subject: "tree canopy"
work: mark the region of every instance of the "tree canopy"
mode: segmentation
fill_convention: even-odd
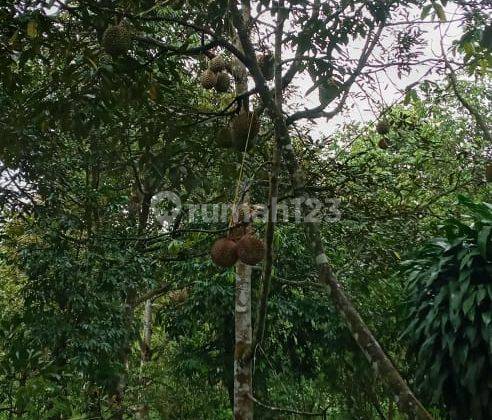
[[[133,1],[5,0],[0,6],[0,298],[0,418],[60,418],[267,419],[271,418],[396,419],[487,419],[492,404],[491,227],[492,138],[490,130],[492,47],[491,5],[488,1],[242,0]]]

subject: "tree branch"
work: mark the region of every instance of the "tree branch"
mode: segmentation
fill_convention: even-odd
[[[343,107],[348,97],[350,89],[356,79],[361,73],[366,64],[367,61],[379,40],[384,26],[382,22],[371,42],[371,37],[367,38],[366,43],[362,52],[356,68],[349,78],[344,84],[342,89],[343,95],[341,99],[335,108],[329,112],[324,111],[326,105],[322,104],[316,107],[297,112],[287,118],[286,123],[289,125],[300,119],[308,118],[309,119],[322,117],[326,117],[326,119],[331,119],[339,113]]]
[[[153,300],[161,296],[167,292],[171,289],[171,284],[169,283],[164,283],[164,284],[157,288],[152,290],[137,298],[132,304],[133,308],[147,301],[148,300]]]
[[[256,399],[254,396],[250,395],[250,399],[256,404],[270,411],[275,412],[280,412],[298,415],[310,417],[324,417],[326,413],[327,409],[326,409],[321,412],[316,413],[312,412],[308,412],[296,410],[277,407],[268,405]]]
[[[443,36],[441,26],[439,26],[440,34],[440,46],[442,55],[444,60],[445,66],[449,71],[449,78],[451,86],[456,96],[459,101],[467,110],[472,116],[475,120],[477,125],[482,131],[485,137],[489,144],[492,144],[492,135],[489,127],[485,120],[477,109],[463,96],[459,90],[455,71],[454,70],[447,57],[443,42]],[[450,28],[448,24],[448,28],[446,31]]]
[[[265,232],[265,260],[262,279],[262,289],[258,311],[257,320],[253,336],[253,340],[251,348],[252,355],[256,346],[262,343],[266,325],[267,306],[273,266],[273,243],[275,226],[277,215],[277,202],[279,185],[280,163],[280,150],[277,142],[275,141],[273,146],[268,203],[268,219]],[[277,107],[281,110],[283,101],[282,88],[282,45],[283,29],[286,18],[288,14],[283,11],[284,4],[284,0],[279,0],[278,4],[277,21],[275,32],[274,76],[275,80],[275,99]]]
[[[220,44],[216,39],[208,43],[198,47],[188,48],[182,49],[184,48],[169,45],[163,42],[151,37],[145,36],[135,36],[136,40],[146,45],[151,45],[156,47],[166,52],[172,53],[169,55],[184,55],[188,56],[199,55],[216,47]]]

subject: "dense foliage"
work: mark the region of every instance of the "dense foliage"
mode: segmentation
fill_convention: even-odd
[[[492,390],[488,373],[492,368],[492,252],[492,204],[476,203],[461,198],[469,213],[466,220],[452,219],[446,220],[441,230],[444,235],[425,244],[412,259],[405,262],[406,272],[409,282],[410,303],[409,324],[406,332],[411,339],[413,349],[417,351],[418,368],[417,373],[418,383],[435,402],[443,399],[454,418],[486,419],[492,409]]]
[[[162,191],[174,191],[183,202],[209,206],[235,202],[242,187],[252,203],[265,203],[270,193],[276,136],[273,121],[251,76],[247,93],[204,88],[199,77],[216,55],[232,66],[237,38],[231,16],[231,1],[5,1],[0,3],[0,412],[0,418],[100,418],[227,419],[233,417],[235,337],[235,269],[218,269],[208,255],[213,240],[227,232],[227,220],[212,220],[185,207],[171,225],[160,225],[153,199]],[[490,270],[491,208],[478,202],[491,201],[486,173],[491,151],[484,127],[490,126],[490,23],[481,2],[413,1],[241,1],[256,19],[250,27],[257,55],[274,51],[272,26],[286,12],[283,72],[286,84],[283,113],[305,181],[305,193],[322,203],[320,230],[327,257],[358,312],[404,377],[435,417],[485,418],[492,402],[489,388],[492,350]],[[399,418],[392,389],[378,379],[335,305],[329,290],[318,282],[317,257],[305,230],[291,218],[275,225],[265,333],[252,358],[256,418],[285,418],[291,410],[337,419]],[[261,129],[254,145],[247,155],[224,147],[216,139],[246,104],[257,111]],[[449,41],[448,57],[423,58],[421,22],[443,25],[448,13],[461,32]],[[425,77],[402,91],[391,104],[382,96],[379,77],[395,67],[395,79],[430,61]],[[372,110],[371,122],[347,119],[328,137],[324,121],[365,101]],[[280,164],[278,198],[293,214],[296,192],[284,158]],[[400,273],[400,262],[415,247],[438,235],[439,225],[452,216],[445,226],[446,237],[427,246],[405,266],[412,272],[410,285]],[[252,270],[253,324],[257,323],[265,276],[260,264]],[[125,38],[116,49],[108,48],[108,28],[125,25]],[[410,296],[412,320],[404,341],[400,335],[407,323],[400,315]],[[455,202],[461,194],[475,219],[471,225]],[[352,58],[376,39],[370,61]],[[310,109],[303,95],[316,92],[321,105]],[[250,227],[263,236],[268,224],[258,220]],[[330,208],[333,198],[341,199],[336,213]],[[382,119],[388,127],[382,135],[377,125]],[[417,355],[416,360],[406,359],[409,348]],[[242,78],[233,68],[230,81]],[[452,86],[449,65],[457,81]]]

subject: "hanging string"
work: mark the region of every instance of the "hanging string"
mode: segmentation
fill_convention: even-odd
[[[242,182],[244,168],[250,136],[254,117],[252,112],[251,117],[249,124],[247,137],[244,149],[242,153],[242,160],[236,184],[235,194],[233,202],[233,211],[230,217],[229,227],[233,226],[234,222],[234,215],[239,195],[240,186]],[[249,117],[249,111],[245,111],[248,113]]]

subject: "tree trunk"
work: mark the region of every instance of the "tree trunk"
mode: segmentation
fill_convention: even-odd
[[[253,401],[250,397],[252,394],[252,359],[248,357],[244,357],[251,351],[252,337],[251,308],[251,279],[252,267],[238,261],[236,268],[235,318],[235,343],[234,366],[234,418],[237,420],[253,420]]]
[[[125,303],[124,314],[127,330],[122,345],[120,361],[124,367],[116,382],[115,388],[113,391],[112,418],[118,420],[123,419],[125,411],[124,402],[124,396],[127,383],[127,377],[129,369],[129,363],[131,352],[132,339],[131,334],[132,327],[134,320],[134,304],[137,296],[135,288],[129,289]],[[141,237],[145,232],[148,223],[150,212],[150,206],[153,194],[146,185],[139,208],[138,227],[138,236]],[[135,247],[141,251],[144,247],[143,242],[138,242]]]
[[[253,392],[252,369],[252,358],[247,356],[251,355],[252,341],[252,323],[251,300],[251,281],[252,267],[249,266],[239,261],[236,266],[235,316],[235,340],[234,363],[234,418],[237,420],[253,420],[253,400],[250,398]],[[248,90],[248,85],[247,72],[245,66],[237,59],[235,73],[235,91],[238,96]],[[243,9],[242,12],[242,17],[246,24],[246,30],[249,34],[250,10],[249,0],[242,0]],[[248,98],[244,98],[241,104],[241,111],[248,111],[249,107],[249,103]],[[241,43],[235,34],[233,35],[237,48],[242,49]],[[247,156],[243,155],[243,164]],[[247,204],[249,200],[245,198]]]
[[[148,299],[145,303],[144,315],[143,324],[143,338],[141,346],[141,357],[140,378],[140,383],[142,391],[143,391],[140,396],[145,395],[145,386],[146,382],[145,369],[145,365],[150,361],[151,357],[151,350],[152,328],[152,300]],[[148,418],[149,407],[147,403],[143,402],[140,406],[138,416],[140,419],[144,419]]]
[[[144,315],[143,326],[143,340],[141,348],[141,364],[142,366],[150,360],[151,356],[151,349],[152,327],[152,302],[149,298],[145,303]]]

